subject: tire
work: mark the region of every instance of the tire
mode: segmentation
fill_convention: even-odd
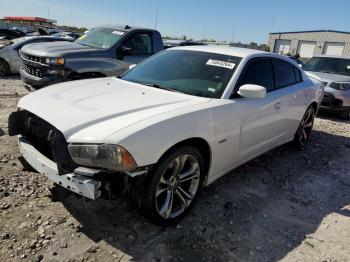
[[[298,149],[303,149],[307,143],[311,135],[311,132],[313,127],[315,115],[315,111],[313,107],[311,105],[306,111],[301,121],[293,140],[294,146]]]
[[[343,112],[338,116],[343,120],[350,120],[350,109],[349,111]]]
[[[0,77],[2,77],[6,76],[10,73],[10,69],[8,63],[5,61],[1,59],[0,60]]]
[[[204,160],[199,150],[191,146],[183,146],[171,151],[164,156],[160,160],[150,171],[147,176],[138,178],[129,184],[128,192],[130,203],[143,215],[154,223],[164,226],[168,226],[176,224],[187,215],[195,202],[201,190],[205,169]]]

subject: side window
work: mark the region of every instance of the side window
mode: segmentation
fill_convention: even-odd
[[[275,72],[276,82],[276,88],[280,88],[285,87],[299,82],[301,82],[296,79],[296,75],[294,70],[295,68],[292,64],[282,60],[274,59],[273,58],[273,63]],[[299,77],[300,79],[300,75],[299,73]]]
[[[241,86],[245,84],[252,84],[259,85],[264,87],[269,91],[274,89],[274,81],[272,65],[271,61],[272,60],[263,58],[264,59],[257,59],[250,62],[247,66],[243,72],[243,74],[238,82],[238,86],[237,89]]]
[[[302,80],[300,70],[295,67],[294,66],[294,71],[296,82],[301,82]]]
[[[129,55],[148,55],[153,54],[152,39],[150,35],[148,34],[135,34],[133,35],[123,42],[122,47],[129,50]]]

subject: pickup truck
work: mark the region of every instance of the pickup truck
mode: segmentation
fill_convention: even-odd
[[[20,71],[21,79],[32,88],[36,89],[56,83],[72,80],[111,76],[118,76],[128,70],[130,65],[138,63],[152,55],[164,49],[162,39],[160,33],[156,30],[126,26],[105,26],[92,29],[74,42],[56,42],[25,45],[19,52],[24,64]]]

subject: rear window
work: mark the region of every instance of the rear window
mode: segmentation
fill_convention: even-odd
[[[276,84],[276,88],[279,88],[287,86],[300,82],[300,74],[298,78],[296,77],[295,68],[292,64],[282,60],[273,59],[274,68],[275,72]]]
[[[301,82],[302,80],[300,70],[295,67],[294,66],[294,70],[296,82]]]

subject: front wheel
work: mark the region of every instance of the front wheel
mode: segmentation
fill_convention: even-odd
[[[132,202],[141,213],[154,222],[163,225],[172,225],[178,223],[189,211],[193,205],[200,191],[205,168],[203,158],[200,152],[195,148],[191,146],[183,146],[171,152],[161,159],[160,161],[149,174],[148,181],[137,186],[137,183],[131,186],[131,190],[129,190],[129,196]]]
[[[0,60],[0,77],[3,77],[9,74],[10,73],[10,69],[9,66],[6,61],[5,61],[1,59]]]
[[[313,107],[311,105],[307,110],[303,117],[302,121],[301,121],[298,129],[294,137],[294,144],[297,148],[301,149],[305,146],[309,139],[310,138],[314,122],[315,115],[315,111]]]

